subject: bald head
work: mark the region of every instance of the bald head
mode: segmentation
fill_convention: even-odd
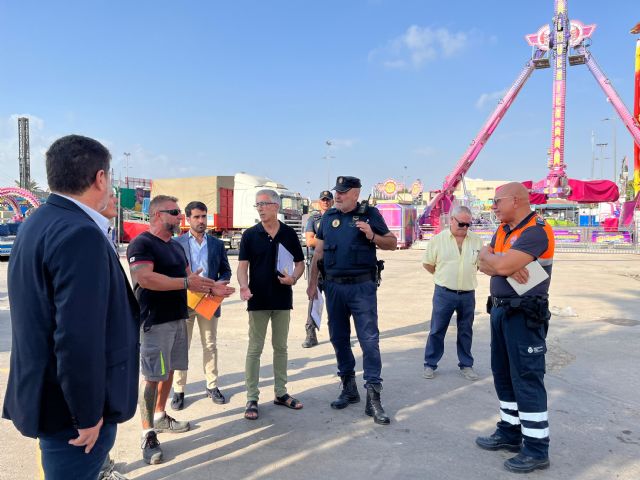
[[[527,189],[521,183],[517,182],[511,182],[499,187],[496,191],[496,197],[507,197],[511,196],[517,199],[523,203],[529,204],[529,193]]]
[[[521,220],[527,216],[530,212],[529,193],[527,189],[520,182],[511,182],[496,189],[495,197],[492,208],[498,218],[503,222],[516,225]]]

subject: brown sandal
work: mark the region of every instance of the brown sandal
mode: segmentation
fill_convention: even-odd
[[[244,414],[244,418],[250,420],[257,420],[259,416],[258,404],[257,401],[248,401],[246,405],[246,408]]]
[[[274,400],[274,404],[284,406],[291,409],[298,410],[303,408],[303,404],[298,400],[288,394],[286,394],[280,397],[276,397]]]

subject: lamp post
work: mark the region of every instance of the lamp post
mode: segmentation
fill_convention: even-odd
[[[335,156],[331,155],[331,150],[330,150],[333,144],[331,140],[326,140],[325,144],[326,144],[327,147],[325,156],[321,157],[327,161],[327,189],[331,189],[331,183],[330,164],[330,160],[335,158]]]
[[[129,176],[128,172],[129,168],[129,160],[131,153],[127,152],[122,153],[125,157],[125,178],[126,188],[129,188]]]
[[[614,182],[617,182],[617,155],[616,132],[615,119],[607,117],[601,120],[604,121],[610,121],[612,126],[612,132],[613,154],[613,178]]]

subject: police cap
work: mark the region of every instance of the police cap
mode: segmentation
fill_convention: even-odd
[[[321,200],[326,199],[333,200],[333,194],[328,190],[323,190],[320,194],[318,198]]]
[[[336,181],[336,186],[332,189],[341,193],[348,191],[353,188],[361,188],[361,183],[359,178],[348,176],[339,176]]]

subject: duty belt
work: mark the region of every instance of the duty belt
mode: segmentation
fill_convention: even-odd
[[[494,307],[499,307],[504,306],[508,307],[512,306],[512,301],[515,300],[519,300],[519,298],[515,297],[498,297],[492,296],[491,299],[492,299],[492,303]]]
[[[362,283],[368,281],[375,281],[375,275],[372,273],[364,273],[366,274],[347,276],[336,276],[328,274],[325,277],[325,281],[333,282],[339,284],[355,284]]]

